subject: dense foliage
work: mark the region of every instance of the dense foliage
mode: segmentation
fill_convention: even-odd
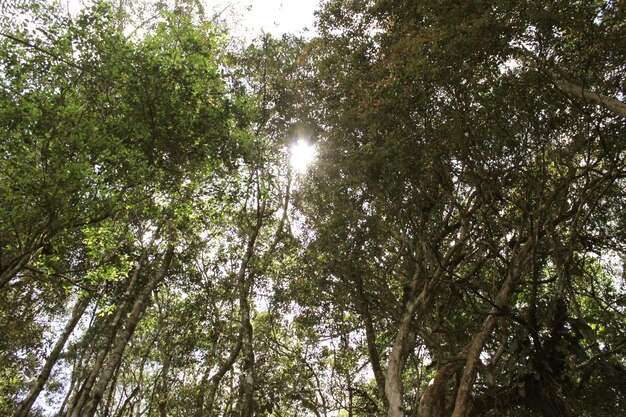
[[[151,2],[101,1],[71,17],[57,4],[40,0],[3,7],[0,31],[0,415],[25,416],[337,416],[614,416],[626,414],[626,286],[623,262],[626,257],[626,91],[626,6],[622,1],[512,2],[413,0],[326,0],[318,12],[318,34],[310,39],[264,36],[242,48],[231,42],[218,16],[208,18],[200,1]],[[305,174],[292,172],[287,147],[298,136],[316,142],[317,159]]]

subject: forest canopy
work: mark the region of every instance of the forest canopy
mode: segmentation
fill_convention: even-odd
[[[31,0],[0,7],[0,416],[116,417],[305,416],[473,417],[490,416],[586,417],[626,415],[626,3],[620,0],[486,2],[482,0],[324,0],[316,13],[318,30],[310,37],[263,35],[246,44],[233,40],[232,29],[200,0],[154,1],[95,1],[72,16],[57,1]],[[295,158],[294,148],[312,153]]]

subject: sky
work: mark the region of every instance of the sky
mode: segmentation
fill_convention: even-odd
[[[287,33],[303,35],[311,34],[314,29],[314,12],[318,7],[320,0],[202,0],[207,10],[224,11],[222,15],[231,23],[236,34],[251,39],[263,33],[271,33],[277,36]],[[62,4],[69,6],[70,10],[77,11],[82,5],[90,0],[60,0]],[[305,31],[307,27],[309,32]]]
[[[225,5],[232,4],[235,13],[241,13],[241,20],[237,27],[238,29],[249,30],[254,34],[259,34],[262,32],[278,35],[289,33],[306,35],[305,28],[308,28],[310,34],[314,29],[314,12],[317,8],[319,4],[319,0],[218,0],[213,2]]]

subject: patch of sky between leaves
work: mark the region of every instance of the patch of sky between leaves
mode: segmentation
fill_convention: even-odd
[[[224,21],[230,29],[232,35],[249,41],[265,33],[269,33],[277,37],[287,33],[305,37],[311,37],[315,34],[314,23],[315,19],[314,12],[319,6],[320,0],[201,0],[207,16],[217,16],[219,20]],[[91,4],[89,0],[61,0],[61,4],[73,15],[77,15],[80,9]]]

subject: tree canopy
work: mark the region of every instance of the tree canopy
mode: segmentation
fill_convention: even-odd
[[[227,27],[198,1],[151,2],[97,1],[72,17],[56,2],[37,0],[3,7],[0,29],[0,414],[14,417],[317,416],[461,417],[496,416],[614,416],[626,414],[626,129],[626,6],[623,1],[509,2],[414,0],[325,0],[317,10],[317,34],[310,38],[261,36],[245,46],[232,41]],[[315,144],[316,158],[304,173],[289,166],[290,145],[301,137]]]

